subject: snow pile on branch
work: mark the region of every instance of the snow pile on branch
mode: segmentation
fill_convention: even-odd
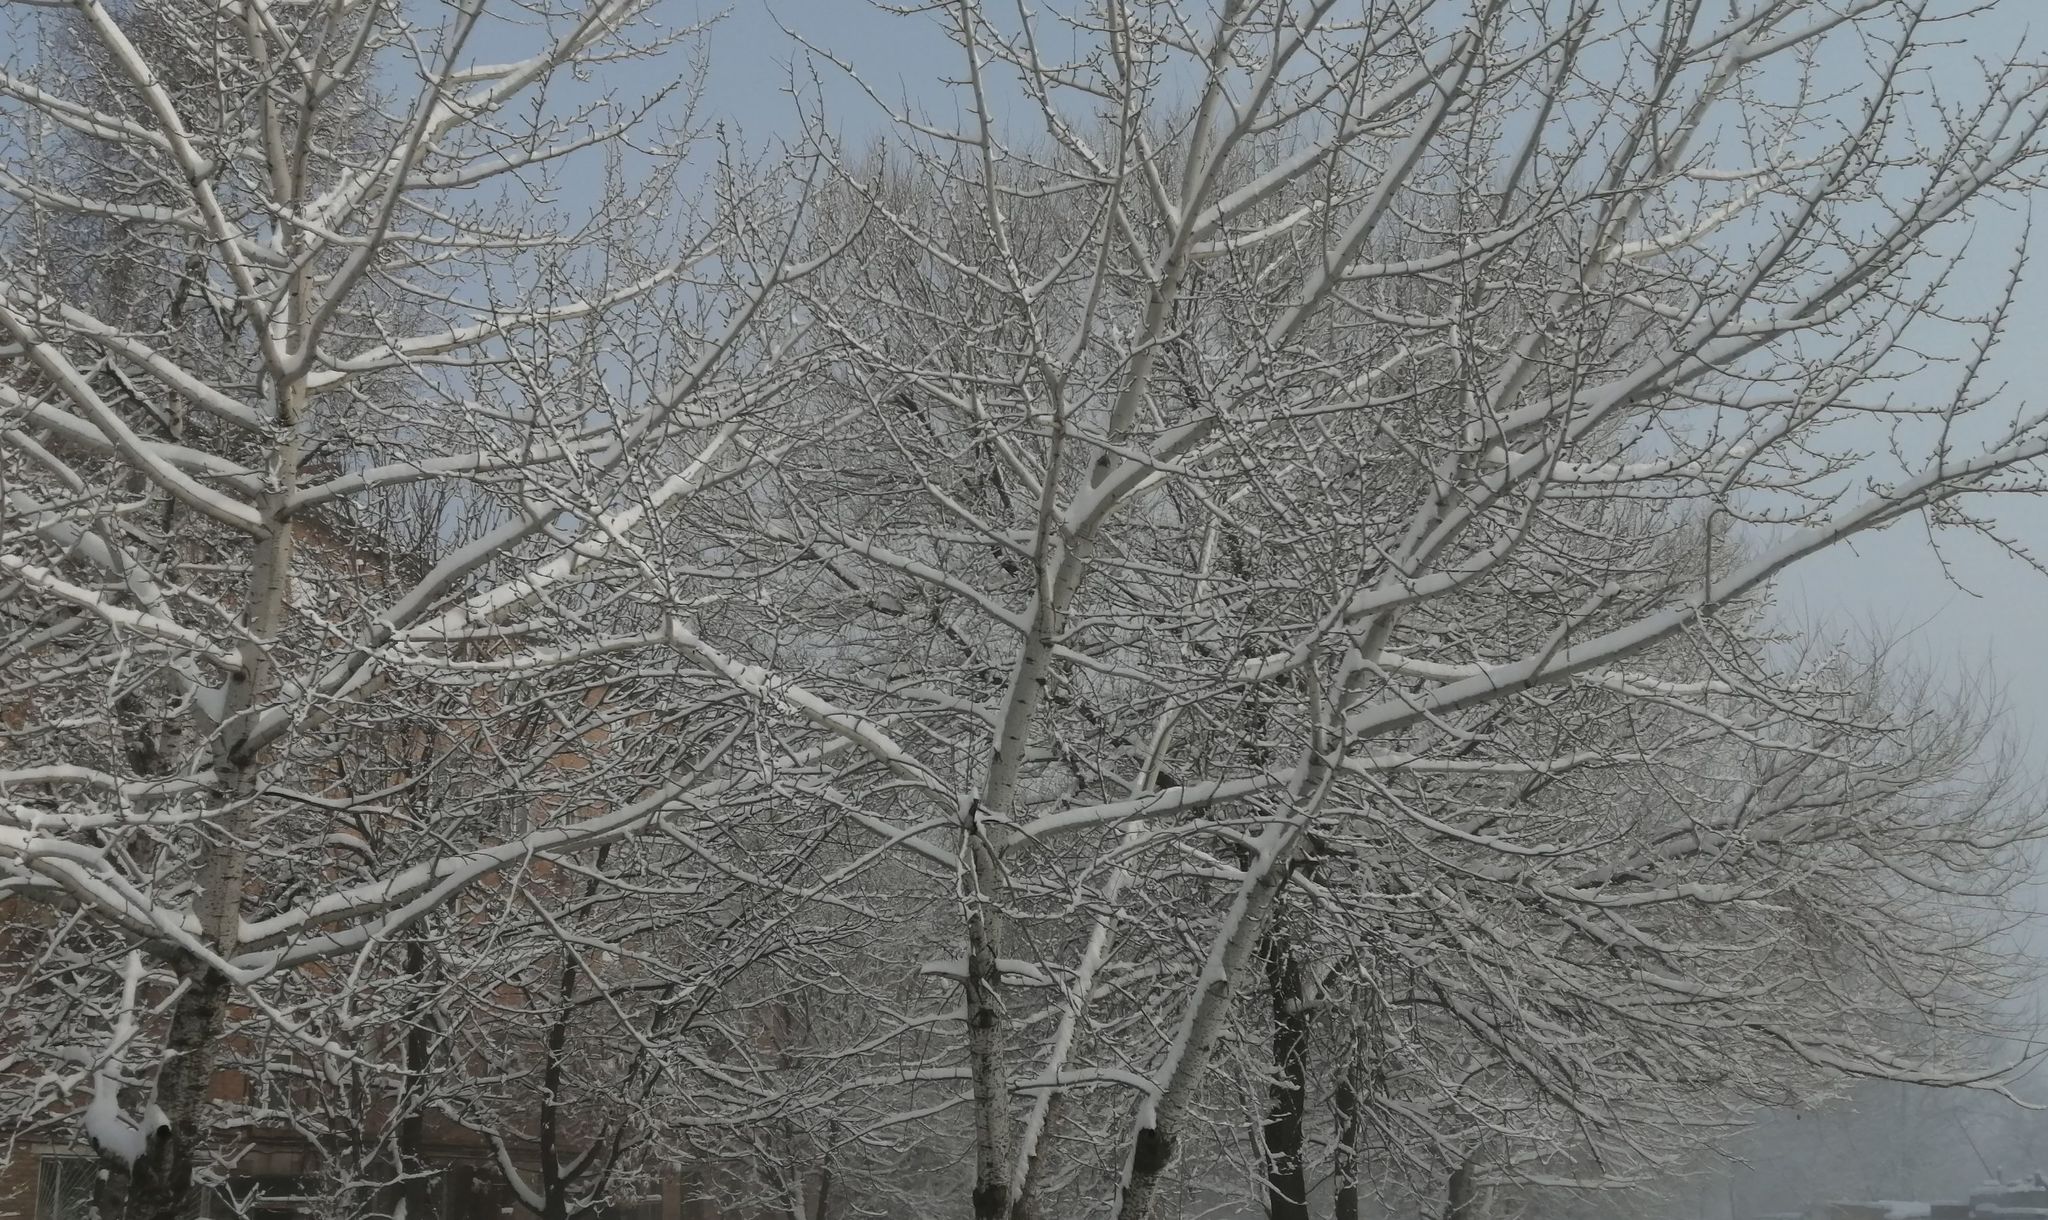
[[[153,1140],[159,1139],[169,1126],[168,1118],[153,1102],[146,1107],[139,1123],[122,1112],[119,1097],[122,1055],[135,1033],[135,1001],[142,970],[140,953],[131,951],[125,965],[121,1006],[105,1052],[93,1074],[93,1096],[83,1115],[86,1136],[100,1153],[130,1168],[145,1154]]]

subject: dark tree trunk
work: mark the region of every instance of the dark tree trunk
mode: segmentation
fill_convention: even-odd
[[[1269,1210],[1271,1220],[1309,1220],[1305,1150],[1306,1079],[1309,1020],[1301,1005],[1300,967],[1285,938],[1268,933],[1261,946],[1272,1016],[1272,1046],[1274,1074],[1269,1090],[1269,1105],[1264,1130]]]
[[[408,1220],[437,1220],[433,1179],[428,1176],[424,1152],[426,1112],[423,1095],[426,1090],[423,1082],[430,1067],[433,1016],[431,1001],[426,1001],[414,1012],[405,1039],[405,1063],[409,1079],[406,1091],[408,1106],[397,1134],[403,1199]],[[423,979],[426,967],[424,943],[415,938],[407,945],[405,965],[409,977],[416,985]]]
[[[1450,1175],[1447,1192],[1446,1220],[1478,1220],[1475,1207],[1476,1189],[1474,1159],[1468,1157]]]
[[[560,1140],[560,1110],[558,1102],[562,1088],[565,1051],[574,1007],[579,972],[574,956],[565,950],[559,992],[563,1007],[550,1028],[546,1039],[543,1083],[537,1138],[543,1200],[542,1220],[568,1220],[568,1193],[571,1175],[566,1172]]]
[[[823,1157],[816,1191],[815,1204],[812,1215],[812,1220],[827,1220],[829,1215],[832,1189],[834,1180],[833,1167],[833,1151],[828,1146]]]
[[[1362,1143],[1364,1136],[1363,1110],[1358,1088],[1363,1071],[1363,1066],[1356,1054],[1339,1075],[1334,1098],[1338,1129],[1334,1169],[1336,1184],[1334,1220],[1361,1220],[1361,1171],[1363,1160]]]
[[[99,1167],[102,1171],[95,1181],[92,1199],[93,1207],[93,1220],[121,1220],[132,1186],[130,1171],[117,1162],[102,1158]]]
[[[187,960],[189,985],[175,1006],[165,1047],[166,1056],[157,1081],[156,1102],[171,1124],[147,1140],[143,1154],[130,1169],[119,1207],[102,1212],[108,1216],[118,1214],[125,1220],[190,1220],[200,1212],[201,1196],[195,1182],[195,1170],[208,1133],[204,1124],[218,1047],[224,1030],[230,991],[228,979],[207,965]]]

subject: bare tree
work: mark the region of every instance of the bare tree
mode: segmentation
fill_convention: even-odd
[[[1304,1215],[1322,1143],[1350,1209],[1377,1174],[1467,1216],[1483,1184],[1647,1164],[1798,1082],[1832,1075],[1968,1083],[1943,1036],[1981,1023],[2000,959],[1955,901],[1997,901],[2038,818],[1976,766],[1982,725],[1773,628],[1771,580],[1813,552],[1906,518],[1998,536],[1977,502],[2032,487],[2048,413],[1987,398],[1976,377],[2010,305],[1961,316],[1937,242],[1978,204],[2031,186],[2048,94],[2016,67],[1937,107],[1910,95],[1927,28],[1907,0],[1367,0],[1100,1],[1009,15],[966,1],[932,9],[962,50],[960,126],[904,112],[872,158],[842,156],[823,127],[766,167],[691,154],[704,127],[684,99],[593,96],[578,75],[669,46],[627,1],[508,9],[226,4],[176,28],[177,76],[100,0],[78,3],[104,79],[72,84],[52,65],[0,80],[20,123],[0,181],[19,212],[0,266],[9,680],[40,697],[9,724],[0,856],[4,893],[55,912],[23,939],[38,968],[6,1016],[44,1034],[23,1110],[74,1097],[141,1218],[185,1215],[224,1043],[323,1141],[353,1105],[379,1134],[343,1159],[401,1189],[410,1121],[436,1112],[489,1142],[515,1195],[550,1220],[571,1220],[654,1157],[721,1162],[723,1199],[808,1216],[865,1204],[1150,1217],[1170,1190],[1255,1193]],[[166,303],[115,315],[61,273],[65,217],[116,226]],[[602,189],[581,211],[541,203],[587,161]],[[1947,383],[1914,355],[1926,330],[1965,344]],[[363,1101],[291,1080],[361,1069]],[[51,159],[58,131],[95,169]],[[509,58],[470,45],[538,38]]]
[[[789,375],[795,334],[770,299],[816,253],[792,246],[807,168],[800,152],[757,176],[700,139],[677,33],[648,26],[639,0],[487,10],[356,4],[188,6],[75,4],[34,67],[8,74],[10,243],[0,260],[0,317],[11,359],[1,390],[7,511],[5,667],[15,698],[0,836],[8,893],[78,913],[65,918],[147,948],[157,967],[103,998],[100,1022],[154,1032],[155,1072],[131,1049],[123,1075],[83,1068],[34,1080],[27,1107],[89,1087],[88,1132],[122,1172],[127,1216],[189,1216],[222,1047],[244,1038],[381,1076],[385,1093],[417,1071],[389,1038],[395,1011],[308,1002],[337,985],[389,970],[407,932],[489,878],[496,898],[569,892],[549,862],[645,831],[735,738],[747,712],[718,693],[678,729],[691,678],[665,683],[674,651],[687,597],[607,570],[660,520],[774,456],[778,441],[747,439]],[[98,309],[65,260],[66,242],[95,225],[120,235],[135,297]],[[663,64],[671,81],[648,96],[592,95],[575,84],[593,65]],[[617,710],[587,695],[663,682],[670,714],[628,734]],[[599,187],[574,207],[543,203],[577,176]],[[140,1120],[111,1091],[153,1077]],[[236,1009],[256,1015],[261,1031],[225,1038]],[[443,918],[443,929],[483,917],[475,903]],[[446,780],[439,802],[411,799]]]
[[[792,559],[844,590],[837,617],[790,624],[774,651],[821,734],[860,724],[870,766],[819,783],[837,804],[903,803],[902,831],[947,818],[961,941],[958,1071],[974,1116],[977,1216],[1008,1216],[1064,1173],[1076,1206],[1117,1180],[1119,1215],[1150,1215],[1179,1151],[1213,1145],[1206,1089],[1298,887],[1339,963],[1393,1011],[1388,1056],[1448,1109],[1351,1094],[1453,1179],[1456,1211],[1479,1173],[1512,1170],[1660,1111],[1708,1128],[1809,1070],[1960,1080],[1887,1040],[1887,1021],[1965,1022],[1952,970],[1995,983],[1996,956],[1974,931],[1951,936],[1929,912],[1946,892],[2001,891],[2032,814],[1958,787],[1972,767],[1972,733],[1899,708],[1834,659],[1790,660],[1768,624],[1771,579],[1806,554],[1910,516],[1975,529],[1966,496],[2013,489],[2047,442],[2038,411],[1985,413],[1974,375],[2005,314],[1978,315],[1958,380],[1888,392],[1917,362],[1908,333],[1948,328],[1935,235],[1981,199],[2028,185],[2044,111],[2026,72],[1995,73],[1929,145],[1898,93],[1925,35],[1917,7],[1889,4],[1516,4],[1104,4],[1042,17],[949,5],[964,125],[901,113],[882,188],[870,163],[844,166],[847,189],[880,218],[814,306],[846,354],[831,372],[877,433],[833,465],[783,468]],[[1817,80],[1814,64],[1854,47],[1871,58],[1854,90]],[[1862,458],[1874,418],[1896,432],[1896,470]],[[897,641],[885,675],[829,650]]]

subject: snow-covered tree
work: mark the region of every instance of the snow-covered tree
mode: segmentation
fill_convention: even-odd
[[[146,1147],[100,1145],[123,1173],[128,1216],[189,1215],[219,1067],[300,1059],[313,1083],[367,1073],[383,1114],[420,1079],[402,1031],[441,1002],[405,980],[423,964],[418,936],[473,930],[504,904],[530,918],[583,887],[562,858],[644,831],[743,730],[747,707],[674,666],[689,594],[611,569],[645,540],[789,443],[753,430],[792,376],[798,332],[772,301],[818,252],[792,246],[809,166],[801,155],[742,166],[693,114],[687,31],[648,25],[645,3],[484,6],[94,3],[49,14],[42,54],[6,74],[8,241],[0,255],[6,643],[10,716],[0,846],[8,896],[64,912],[21,945],[45,986],[24,1011],[54,1058],[24,1077],[23,1113],[89,1092],[94,1107],[151,1104],[168,1122]],[[124,1080],[66,1054],[121,995],[154,1051],[126,1048]],[[85,987],[113,943],[146,945],[155,966],[139,988]],[[588,75],[637,63],[662,82],[644,97],[589,89]],[[311,1104],[321,1089],[261,1080],[245,1105]],[[94,1079],[141,1086],[132,1098],[92,1092]],[[476,968],[466,947],[440,986]],[[113,293],[84,270],[124,273]]]
[[[1759,4],[1100,4],[1038,17],[961,4],[940,14],[963,49],[956,122],[905,112],[877,157],[843,165],[844,187],[877,215],[854,257],[827,271],[814,311],[846,353],[826,372],[875,423],[865,445],[783,468],[772,521],[832,608],[789,614],[771,652],[794,693],[785,733],[864,736],[863,765],[815,782],[836,808],[896,807],[897,834],[952,823],[933,881],[955,887],[959,1099],[974,1114],[977,1216],[1114,1197],[1121,1216],[1150,1215],[1176,1157],[1254,1125],[1216,1091],[1218,1055],[1241,1055],[1238,998],[1301,974],[1354,1011],[1374,995],[1392,1088],[1351,1103],[1439,1176],[1551,1172],[1578,1155],[1710,1125],[1814,1071],[1954,1078],[1885,1036],[1901,1022],[1964,1024],[1969,986],[1996,981],[1996,952],[1940,910],[1944,894],[2000,893],[2033,815],[1967,783],[1974,735],[1826,654],[1804,662],[1771,628],[1771,578],[1815,549],[1910,516],[1970,529],[1967,495],[2032,486],[2010,476],[2043,451],[2042,415],[1985,402],[1969,358],[1949,382],[1927,375],[1915,332],[1981,356],[2005,318],[1941,307],[1947,233],[1979,200],[2026,186],[2044,113],[2031,76],[1998,72],[1931,137],[1901,93],[1923,54],[1916,6]],[[1872,58],[1850,88],[1814,67],[1853,49]],[[1313,956],[1265,970],[1297,921]],[[922,1013],[911,1080],[936,1070]]]
[[[2037,819],[1978,768],[1979,723],[1773,625],[1771,581],[1803,556],[1904,519],[1998,535],[1978,507],[2048,453],[2048,409],[1986,396],[1976,374],[2006,318],[1950,299],[1955,234],[1975,207],[2031,185],[2048,94],[2015,67],[1935,104],[1922,93],[1926,14],[1909,0],[1221,0],[1096,0],[1002,13],[966,0],[930,11],[960,46],[958,122],[901,112],[872,156],[843,155],[824,124],[764,162],[696,108],[658,2],[77,4],[53,18],[45,54],[5,73],[0,408],[7,752],[0,762],[0,898],[42,913],[9,933],[10,1108],[78,1116],[118,1170],[104,1204],[139,1220],[189,1215],[222,1117],[294,1125],[379,1212],[416,1197],[420,1124],[452,1122],[494,1150],[511,1195],[550,1220],[571,1220],[667,1160],[715,1164],[720,1201],[821,1216],[851,1207],[1150,1217],[1169,1191],[1225,1191],[1301,1210],[1326,1161],[1342,1210],[1389,1182],[1467,1207],[1483,1184],[1635,1170],[1794,1083],[1839,1074],[1966,1081],[1941,1034],[1972,1030],[2001,963],[1957,901],[1996,902]],[[636,63],[674,88],[632,99],[592,83]]]

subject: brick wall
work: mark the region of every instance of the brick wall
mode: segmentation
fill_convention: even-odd
[[[28,1147],[18,1145],[10,1148],[0,1143],[0,1186],[0,1220],[34,1220],[38,1157]]]

